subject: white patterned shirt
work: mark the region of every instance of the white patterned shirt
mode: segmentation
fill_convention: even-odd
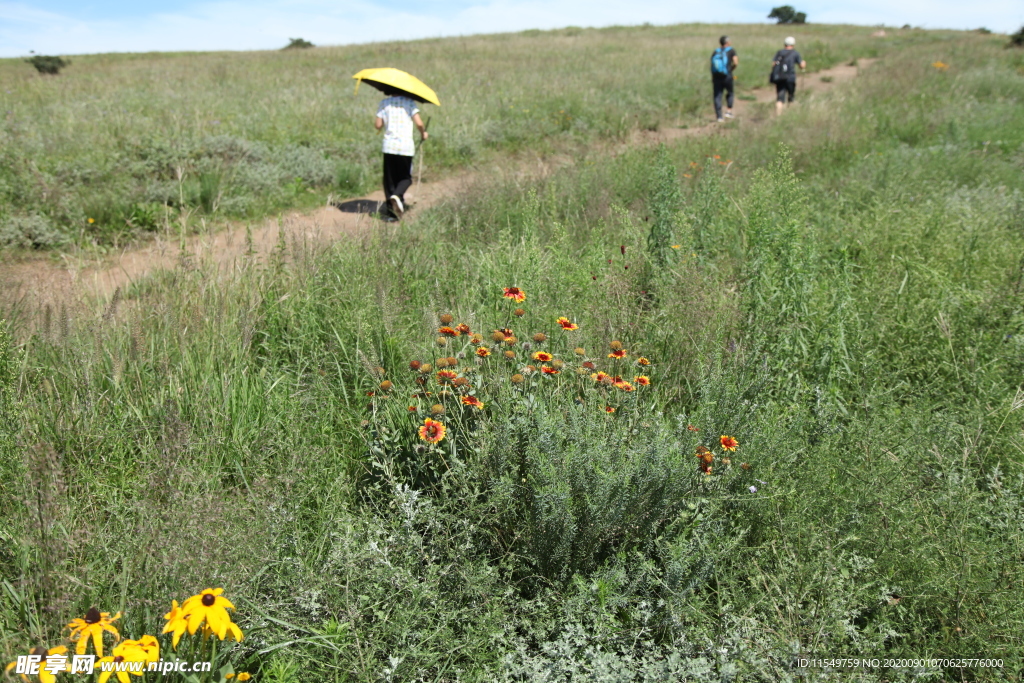
[[[381,101],[376,115],[384,121],[384,128],[383,153],[406,156],[414,156],[415,150],[413,135],[413,118],[419,111],[415,101],[408,97],[402,96],[391,96]]]

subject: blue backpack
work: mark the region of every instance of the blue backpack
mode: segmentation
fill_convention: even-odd
[[[729,66],[728,51],[728,47],[720,47],[715,50],[711,58],[711,66],[712,74],[717,75],[726,76],[730,75]]]

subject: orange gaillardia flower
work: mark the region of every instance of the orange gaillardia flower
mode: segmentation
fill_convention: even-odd
[[[482,335],[475,333],[470,336],[470,343],[474,345],[478,345],[482,343],[483,340]]]
[[[437,373],[437,378],[438,382],[442,384],[446,384],[451,382],[455,380],[458,376],[456,372],[449,370],[442,370]]]
[[[451,327],[447,326],[441,326],[438,331],[441,335],[448,337],[456,337],[460,335],[459,331]]]
[[[417,406],[408,406],[407,410],[409,411],[407,412],[417,412],[418,408]]]
[[[594,362],[590,361],[585,361],[581,364],[583,368],[592,370],[596,369],[596,365]]]
[[[578,329],[578,325],[573,323],[566,317],[558,317],[557,322],[561,327],[564,331],[572,331]]]
[[[421,439],[434,445],[444,439],[446,432],[446,428],[444,424],[438,421],[426,417],[423,425],[418,428],[418,434]]]
[[[465,323],[461,323],[454,329],[461,334],[470,335],[471,329],[469,325]]]
[[[619,348],[621,349],[613,350],[608,356],[609,358],[618,359],[624,358],[627,354],[627,350]]]
[[[720,438],[720,442],[723,449],[729,451],[735,452],[739,445],[736,439],[730,436],[722,435]]]
[[[475,396],[464,396],[461,400],[464,405],[475,407],[481,410],[486,406],[480,399]]]
[[[486,347],[478,347],[475,352],[478,357],[485,358],[492,354],[491,353],[490,349]]]
[[[103,654],[103,631],[113,633],[116,643],[120,638],[119,631],[111,624],[121,617],[121,612],[116,613],[112,619],[108,613],[100,613],[96,607],[92,607],[83,618],[75,618],[67,625],[71,630],[69,636],[70,642],[77,642],[76,653],[80,655],[85,654],[88,641],[92,639],[95,654],[101,658]]]
[[[616,408],[610,405],[605,407],[605,412],[608,413],[612,413],[616,412]]]
[[[601,382],[610,377],[608,374],[603,372],[604,371],[599,371],[599,372],[591,374],[591,378],[597,382]]]
[[[533,359],[542,362],[547,362],[553,360],[553,355],[547,352],[542,351],[538,351],[533,354]]]
[[[622,380],[614,383],[617,388],[624,391],[629,392],[635,391],[635,387],[629,382]]]
[[[637,365],[646,366],[650,365],[650,361],[648,358],[640,356],[636,360]]]
[[[555,374],[559,374],[559,370],[547,365],[541,365],[541,371],[545,374],[553,375]]]
[[[523,302],[526,298],[525,292],[517,287],[507,287],[509,288],[504,288],[503,293],[504,298],[510,299],[518,303]]]
[[[645,375],[634,376],[634,381],[641,386],[649,386],[651,382],[650,378]]]

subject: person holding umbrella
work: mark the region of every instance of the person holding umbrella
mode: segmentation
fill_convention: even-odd
[[[389,69],[365,69],[354,76],[359,81],[366,81],[384,93],[386,97],[380,102],[374,123],[377,131],[383,131],[383,187],[388,209],[383,217],[385,221],[393,222],[401,219],[406,209],[404,194],[412,184],[412,167],[415,150],[413,127],[419,130],[422,142],[430,137],[420,116],[417,101],[439,104],[433,91],[416,78],[402,71]]]

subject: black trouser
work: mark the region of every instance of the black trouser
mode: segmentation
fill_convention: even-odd
[[[404,194],[412,184],[412,173],[413,157],[383,153],[383,185],[385,200],[382,210],[387,214],[391,214],[387,201],[391,196],[396,195],[401,199],[404,205]]]
[[[795,78],[776,82],[777,92],[777,101],[783,103],[787,102],[787,95],[789,103],[795,100],[796,79]]]
[[[726,100],[727,107],[731,110],[734,103],[734,80],[731,74],[727,77],[717,76],[713,76],[714,102],[716,118],[722,118],[722,97],[724,91],[727,95]]]

